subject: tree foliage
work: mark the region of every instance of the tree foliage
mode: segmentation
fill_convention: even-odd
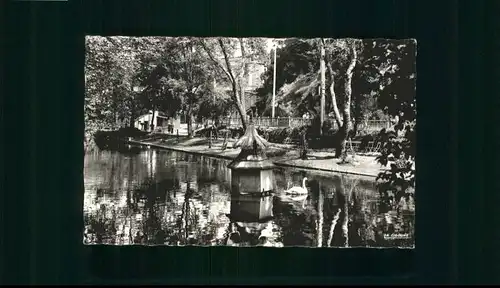
[[[142,83],[146,87],[145,92],[149,94],[146,98],[151,100],[151,106],[166,112],[170,116],[174,116],[177,112],[181,111],[185,112],[188,125],[188,134],[192,136],[194,131],[192,125],[195,117],[206,112],[202,103],[207,103],[207,99],[224,98],[222,94],[215,90],[212,84],[215,76],[194,39],[186,37],[178,37],[174,38],[166,38],[160,45],[161,49],[159,54],[149,58],[149,64],[145,67],[150,67],[150,71],[146,71],[144,79]]]
[[[106,128],[111,129],[118,128],[122,122],[132,123],[134,114],[141,112],[144,107],[140,105],[138,94],[133,92],[133,86],[137,75],[136,73],[139,62],[137,56],[140,49],[137,45],[137,41],[132,38],[122,37],[107,37],[91,36],[86,38],[85,79],[85,104],[86,142],[88,144],[92,138],[92,134],[97,130]]]
[[[217,89],[212,83],[220,77],[213,69],[196,39],[185,37],[108,37],[92,36],[86,38],[86,61],[85,65],[86,89],[85,107],[86,139],[90,140],[92,134],[97,130],[106,128],[115,129],[126,123],[133,124],[135,117],[148,111],[161,111],[168,116],[175,116],[181,112],[186,114],[188,122],[188,129],[191,135],[193,131],[192,122],[195,117],[212,117],[227,112],[228,100],[227,93],[222,89]]]
[[[326,50],[327,84],[330,96],[327,98],[326,109],[334,115],[338,127],[345,126],[346,117],[352,117],[354,123],[369,119],[386,119],[390,117],[398,120],[393,133],[383,130],[379,137],[382,143],[382,155],[377,158],[381,164],[391,166],[390,170],[378,176],[382,181],[380,188],[385,198],[398,201],[403,195],[407,196],[414,191],[415,179],[415,155],[416,101],[415,93],[416,81],[416,42],[412,40],[397,40],[375,39],[358,40],[350,39],[313,39],[291,39],[284,42],[284,47],[277,50],[277,72],[276,86],[280,89],[276,99],[294,116],[298,116],[307,111],[315,115],[319,115],[319,95],[318,88],[320,84],[319,63],[319,44],[323,44]],[[263,86],[259,91],[260,97],[259,106],[270,106],[269,97],[272,86],[272,68],[266,72]],[[344,134],[348,134],[352,128],[347,126],[343,129]],[[348,70],[353,65],[350,82]],[[357,55],[353,64],[353,55]],[[341,147],[337,151],[345,149]]]
[[[276,84],[278,91],[277,102],[293,116],[300,116],[307,111],[317,117],[320,113],[320,99],[319,95],[320,77],[319,65],[321,44],[325,48],[326,76],[326,113],[331,112],[340,131],[347,135],[363,120],[374,119],[388,120],[401,112],[410,117],[414,106],[414,76],[415,48],[411,41],[403,40],[368,39],[364,40],[348,39],[287,39],[282,47],[277,50],[277,73]],[[260,100],[258,104],[262,107],[270,106],[270,94],[272,90],[273,72],[271,67],[264,76],[264,84],[259,90]],[[350,121],[344,122],[347,115]]]
[[[416,121],[416,95],[415,91],[416,87],[416,42],[411,40],[398,43],[394,43],[389,47],[387,47],[386,53],[390,56],[386,70],[381,71],[382,76],[387,73],[392,74],[392,77],[382,78],[380,82],[381,90],[379,98],[379,102],[383,105],[385,111],[392,116],[397,117],[398,121],[394,128],[394,133],[383,130],[380,134],[381,138],[383,144],[381,154],[377,159],[381,164],[386,165],[390,162],[390,170],[382,173],[377,177],[383,181],[379,187],[381,193],[385,200],[396,205],[402,197],[414,197],[415,185]]]

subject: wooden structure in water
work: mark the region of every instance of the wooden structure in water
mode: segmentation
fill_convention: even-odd
[[[231,188],[232,194],[240,195],[260,193],[267,193],[274,190],[274,177],[273,170],[275,166],[271,161],[267,159],[265,151],[269,145],[265,139],[258,135],[254,125],[250,124],[247,128],[245,134],[235,143],[234,147],[241,147],[241,152],[228,166],[231,170]]]
[[[228,166],[231,171],[231,204],[229,217],[231,232],[228,236],[227,245],[236,246],[260,243],[266,239],[261,232],[268,226],[269,221],[273,216],[273,202],[274,180],[273,170],[275,166],[272,162],[268,160],[265,152],[269,145],[265,139],[258,135],[254,125],[248,125],[244,135],[235,143],[234,147],[241,147],[241,152]]]
[[[261,222],[269,220],[273,217],[273,197],[271,193],[264,193],[260,195],[258,194],[235,195],[231,195],[230,217],[232,221],[241,222]]]

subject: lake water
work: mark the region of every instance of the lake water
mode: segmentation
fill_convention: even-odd
[[[275,190],[272,196],[245,198],[246,208],[236,205],[236,198],[231,199],[230,187],[231,171],[226,167],[230,161],[179,152],[149,149],[143,150],[137,147],[129,152],[97,151],[85,155],[84,174],[85,191],[84,202],[84,244],[145,245],[204,245],[265,246],[286,247],[290,246],[327,247],[345,246],[345,238],[342,228],[343,213],[337,213],[347,200],[348,214],[348,247],[414,247],[414,206],[411,201],[400,203],[398,209],[390,209],[380,198],[373,178],[279,168],[275,170]],[[233,218],[238,209],[255,210],[257,214],[267,209],[271,217],[260,221],[243,221]],[[301,197],[288,197],[283,191],[292,186],[301,186],[303,177],[310,179],[307,183],[309,195]],[[335,215],[339,215],[337,225],[332,226]]]

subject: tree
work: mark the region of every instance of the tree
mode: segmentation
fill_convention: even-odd
[[[114,55],[115,59],[116,73],[117,78],[115,88],[117,96],[114,101],[115,105],[121,108],[118,117],[122,120],[128,118],[129,126],[133,126],[136,116],[146,108],[144,101],[141,102],[140,94],[133,90],[139,83],[140,72],[145,64],[142,60],[144,54],[150,53],[150,49],[154,49],[151,43],[152,39],[147,37],[110,37],[116,48]]]
[[[325,117],[325,88],[326,84],[325,73],[325,53],[326,53],[323,39],[322,38],[319,42],[320,50],[320,98],[321,96],[320,103],[320,124],[322,128],[324,123]],[[322,134],[322,129],[320,129],[320,134]]]
[[[144,54],[150,53],[155,46],[151,43],[151,38],[86,36],[85,83],[86,93],[85,106],[86,140],[90,140],[94,131],[105,128],[117,128],[126,120],[130,126],[134,123],[135,116],[145,108],[142,104],[138,93],[134,92],[133,88],[137,85],[139,73],[143,68],[141,59]]]
[[[110,111],[106,108],[109,104],[110,88],[111,84],[108,77],[104,77],[111,72],[113,67],[110,49],[112,45],[106,38],[86,37],[85,78],[85,116],[86,130],[99,128],[111,122],[109,115]]]
[[[309,111],[314,115],[320,115],[321,111],[320,99],[317,91],[321,83],[319,67],[321,51],[319,47],[324,46],[326,54],[325,61],[327,69],[326,85],[330,96],[326,103],[326,109],[332,112],[338,130],[336,157],[345,156],[346,141],[348,137],[356,132],[357,123],[369,117],[383,118],[387,115],[392,115],[404,110],[406,114],[411,114],[407,107],[411,107],[412,95],[412,86],[411,79],[407,76],[412,67],[404,63],[404,58],[411,54],[407,49],[404,41],[386,40],[324,39],[294,39],[293,49],[286,46],[278,52],[278,66],[282,58],[291,61],[296,58],[317,63],[317,65],[301,63],[300,72],[285,68],[277,80],[278,85],[282,84],[278,98],[280,102],[290,103],[293,110],[302,112]],[[261,90],[261,95],[266,94],[267,80]],[[308,53],[300,49],[309,49]],[[294,57],[290,56],[291,52],[295,53]],[[310,56],[313,52],[317,57]]]
[[[334,118],[338,128],[336,157],[340,157],[345,151],[347,138],[353,127],[351,117],[352,79],[354,74],[354,70],[358,61],[358,56],[360,47],[359,40],[351,39],[314,39],[312,40],[303,40],[309,42],[313,41],[317,43],[326,50],[325,53],[324,61],[328,71],[328,83],[330,98],[330,108],[333,112]],[[298,76],[295,81],[283,87],[282,94],[289,95],[301,95],[300,101],[304,101],[308,97],[314,95],[321,84],[321,71],[314,69],[308,73]],[[321,114],[321,110],[324,105],[320,105],[320,111],[314,109],[317,114]],[[336,88],[341,90],[340,97],[337,97]],[[312,102],[316,104],[318,99],[314,97]],[[323,60],[319,56],[317,60]]]
[[[185,111],[188,127],[188,135],[192,138],[194,131],[193,126],[193,122],[200,109],[200,105],[203,101],[204,97],[214,96],[213,89],[211,84],[214,77],[209,65],[207,65],[204,56],[193,39],[185,37],[177,37],[173,38],[166,38],[160,43],[161,51],[149,57],[150,69],[144,72],[143,84],[147,87],[145,91],[150,94],[144,98],[150,100],[149,107],[160,108],[172,116],[180,110]]]
[[[149,71],[151,68],[149,60],[153,55],[158,55],[158,43],[160,43],[160,39],[153,37],[113,37],[119,46],[121,51],[120,55],[119,68],[124,72],[121,78],[123,91],[123,95],[120,102],[127,106],[126,116],[130,118],[129,123],[132,126],[135,121],[136,116],[151,109],[152,99],[144,98],[145,94],[150,97],[157,96],[153,94],[141,93],[146,90],[135,91],[136,87],[140,87],[145,76],[145,71]]]
[[[346,141],[350,133],[353,128],[351,116],[352,85],[352,81],[354,70],[358,61],[360,41],[355,39],[328,40],[320,39],[327,47],[326,64],[328,68],[330,79],[330,84],[329,89],[333,113],[336,123],[339,128],[337,140],[336,157],[340,157],[346,153]],[[340,114],[335,91],[336,77],[343,80],[341,92],[342,99],[341,104],[342,117]],[[334,71],[334,64],[337,68],[337,71]],[[336,59],[336,63],[333,63],[334,59]]]
[[[336,57],[337,61],[349,58],[345,51],[350,50],[347,54],[351,54],[344,77],[343,90],[343,109],[342,122],[338,121],[340,118],[335,105],[334,77],[335,73],[329,66],[331,81],[330,92],[332,96],[333,111],[338,125],[343,125],[340,131],[338,155],[340,151],[345,151],[345,141],[352,129],[351,117],[352,94],[355,90],[357,95],[376,95],[378,107],[382,108],[387,115],[399,117],[400,121],[394,129],[399,130],[415,126],[413,124],[403,125],[403,123],[414,123],[416,112],[415,99],[415,57],[416,46],[413,41],[403,40],[367,40],[363,41],[351,39],[347,39],[344,43],[334,40],[332,48],[340,47],[340,57]],[[354,78],[357,85],[352,86]],[[335,56],[335,50],[329,55]],[[407,151],[406,155],[415,153]]]
[[[93,143],[93,134],[98,130],[116,127],[120,112],[123,107],[119,105],[117,100],[120,90],[119,86],[120,72],[117,68],[117,56],[118,51],[117,47],[111,38],[90,36],[86,38],[85,79],[85,104],[84,108],[85,122],[85,146],[86,148]]]
[[[221,117],[229,114],[232,106],[231,96],[222,89],[216,87],[212,87],[207,93],[205,97],[202,98],[199,104],[199,109],[197,114],[199,120],[206,119],[212,119],[217,126],[221,121]]]
[[[144,106],[153,112],[153,120],[155,111],[159,110],[165,113],[170,117],[174,116],[181,108],[182,103],[181,96],[184,90],[183,86],[179,85],[175,79],[168,78],[168,73],[163,66],[160,65],[155,67],[147,73],[147,77],[142,83],[144,89],[141,93],[141,100]]]
[[[197,42],[206,54],[212,65],[213,69],[217,74],[219,79],[230,85],[232,91],[231,96],[232,101],[240,116],[243,128],[246,129],[247,125],[244,93],[249,71],[248,66],[252,61],[262,61],[266,54],[264,40],[259,38],[203,38]],[[236,56],[237,53],[241,55]]]

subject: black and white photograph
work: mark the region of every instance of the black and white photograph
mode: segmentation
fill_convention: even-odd
[[[415,249],[415,187],[417,56],[417,41],[412,39],[178,37],[155,36],[150,37],[100,36],[85,37],[85,68],[84,210],[83,243],[87,245],[129,245],[341,248],[358,247]]]

